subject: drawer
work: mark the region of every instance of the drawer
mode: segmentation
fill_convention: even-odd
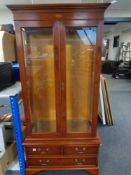
[[[67,155],[76,155],[91,154],[97,154],[98,152],[98,145],[89,145],[91,146],[83,145],[73,145],[69,146],[64,146],[64,154]]]
[[[83,156],[83,157],[66,158],[62,157],[64,158],[29,158],[28,156],[27,161],[27,166],[78,166],[85,165],[96,166],[97,164],[97,159],[94,155],[94,158],[93,156],[87,157]]]
[[[27,155],[57,155],[61,154],[62,150],[63,149],[59,146],[55,146],[51,145],[52,146],[40,146],[26,147],[25,150]]]

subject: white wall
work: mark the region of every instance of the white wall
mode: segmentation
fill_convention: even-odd
[[[108,35],[105,35],[107,36],[103,38],[108,39],[109,39],[110,43],[109,41],[109,57],[108,55],[109,60],[116,60],[116,57],[118,53],[119,48],[115,47],[116,48],[113,48],[113,44],[114,36],[117,36],[121,34],[120,32],[113,32],[109,33]]]
[[[105,17],[131,17],[131,11],[127,10],[108,10],[108,8],[105,12]]]
[[[113,48],[113,43],[114,37],[119,35],[120,37],[120,43],[123,42],[126,44],[126,43],[131,42],[131,23],[119,23],[119,24],[111,26],[106,26],[104,30],[104,37],[105,39],[109,39],[110,40],[109,49],[109,59],[112,60],[116,60],[117,54],[118,56],[119,47],[115,48],[117,47]]]
[[[120,42],[125,42],[126,43],[131,42],[131,28],[130,30],[124,31],[121,33]]]
[[[10,10],[6,9],[4,10],[0,9],[0,24],[10,24],[8,23],[14,24],[13,19],[13,15]]]

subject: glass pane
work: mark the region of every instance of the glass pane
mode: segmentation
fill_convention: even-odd
[[[95,48],[96,40],[96,28],[92,28],[86,27],[84,28],[82,27],[77,29],[69,28],[66,29],[66,74],[67,88],[66,94],[67,108],[67,132],[76,133],[74,132],[81,133],[87,133],[91,132],[92,108],[91,102],[92,100],[92,90],[93,68],[93,61]]]
[[[25,57],[25,62],[27,82],[28,91],[29,99],[29,103],[30,113],[32,125],[32,132],[55,132],[56,130],[56,117],[55,96],[55,87],[54,66],[54,56],[52,40],[52,30],[48,28],[40,29],[36,29],[24,28],[22,29],[23,37],[23,41]]]

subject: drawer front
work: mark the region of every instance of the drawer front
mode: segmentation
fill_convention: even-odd
[[[84,145],[74,145],[70,146],[64,146],[64,154],[67,155],[76,155],[91,154],[97,154],[98,152],[98,146],[94,145],[90,146]]]
[[[27,166],[76,166],[89,165],[96,166],[97,164],[97,159],[94,155],[94,158],[93,156],[91,157],[83,157],[67,158],[27,158]]]
[[[57,155],[61,154],[62,150],[63,149],[59,146],[36,146],[32,147],[27,147],[25,148],[27,156],[28,155]]]

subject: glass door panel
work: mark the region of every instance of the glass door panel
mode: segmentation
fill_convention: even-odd
[[[22,28],[23,45],[24,49],[25,57],[25,63],[28,93],[29,99],[29,107],[31,119],[31,122],[32,132],[56,132],[56,114],[55,93],[55,88],[54,57],[54,53],[53,44],[52,37],[53,39],[52,33],[52,29],[50,28],[38,28],[40,29],[34,28]]]
[[[91,132],[92,110],[92,91],[93,85],[92,87],[93,77],[93,63],[95,50],[96,40],[96,28],[92,27],[81,27],[79,28],[66,28],[66,86],[66,90],[67,122],[67,132],[70,133],[89,133]]]

